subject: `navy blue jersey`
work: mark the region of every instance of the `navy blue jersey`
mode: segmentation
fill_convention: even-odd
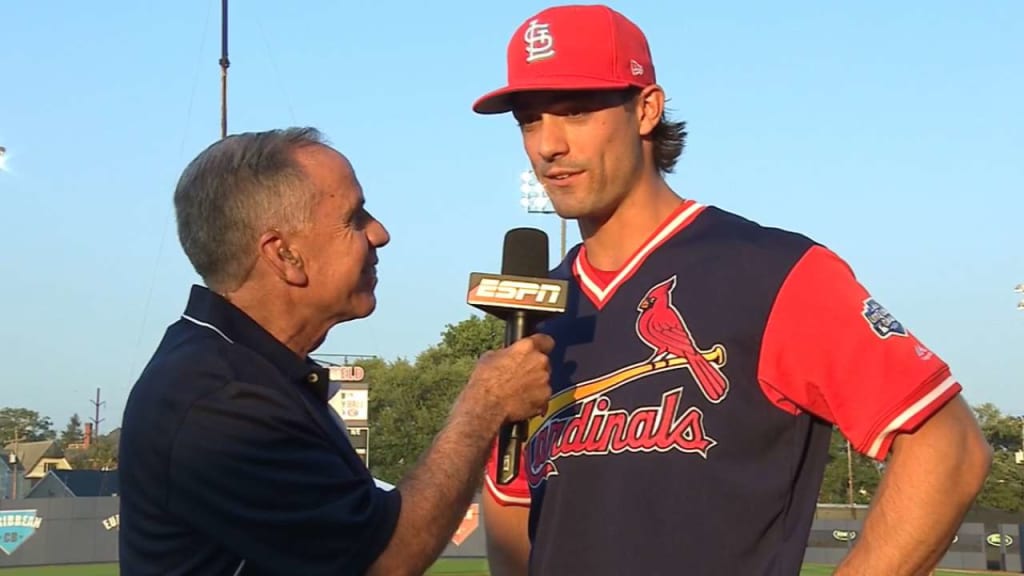
[[[488,468],[488,489],[500,503],[530,506],[531,575],[798,575],[824,470],[833,425],[838,425],[860,452],[882,459],[894,434],[911,429],[960,391],[946,364],[929,351],[863,289],[845,264],[828,250],[804,236],[759,225],[716,208],[685,201],[619,271],[600,272],[589,265],[584,246],[574,248],[553,275],[570,281],[568,311],[541,326],[557,343],[552,355],[552,396],[546,416],[532,420],[518,484],[495,486],[493,459]]]

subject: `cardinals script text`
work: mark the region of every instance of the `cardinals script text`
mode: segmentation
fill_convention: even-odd
[[[697,454],[706,459],[708,450],[717,443],[705,433],[702,411],[695,407],[680,411],[683,390],[680,386],[665,393],[659,406],[644,407],[631,411],[611,409],[611,402],[607,396],[596,396],[579,404],[578,412],[570,416],[550,419],[537,431],[528,445],[528,480],[534,488],[549,477],[558,473],[556,463],[558,459],[571,456],[616,454],[626,452],[664,452],[675,451]]]

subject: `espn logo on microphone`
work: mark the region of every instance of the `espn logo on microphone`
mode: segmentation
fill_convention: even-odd
[[[533,310],[552,313],[564,312],[567,300],[568,283],[564,280],[478,273],[471,273],[467,303],[480,308],[501,308]]]

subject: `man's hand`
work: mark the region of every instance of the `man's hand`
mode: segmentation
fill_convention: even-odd
[[[990,467],[992,452],[966,402],[958,395],[913,433],[898,436],[893,443],[893,454],[866,520],[861,538],[848,556],[835,572],[835,576],[927,576],[935,568],[947,551],[968,509],[981,489]]]
[[[463,402],[473,409],[489,412],[500,418],[499,423],[524,420],[544,413],[551,395],[549,354],[555,344],[552,338],[542,334],[534,334],[498,351],[489,352],[481,357],[462,396],[456,404],[456,410],[463,407]]]

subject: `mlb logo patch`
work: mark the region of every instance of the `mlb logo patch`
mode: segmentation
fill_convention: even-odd
[[[26,541],[30,538],[41,525],[43,519],[36,515],[36,510],[15,510],[0,512],[0,548],[6,555],[10,556]]]
[[[873,298],[868,298],[864,303],[863,315],[876,334],[880,337],[884,339],[894,335],[906,337],[907,332],[904,326],[897,320],[880,304]]]

